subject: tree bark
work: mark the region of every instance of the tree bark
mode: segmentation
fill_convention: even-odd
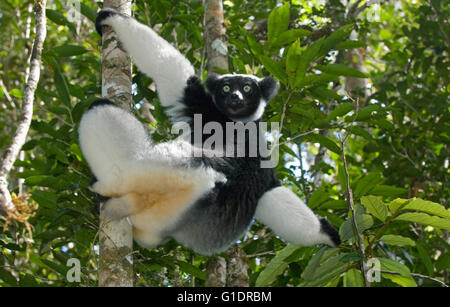
[[[224,25],[223,5],[222,0],[207,0],[203,2],[205,7],[204,28],[204,37],[206,49],[207,63],[207,68],[208,72],[228,72],[228,52],[226,32]],[[247,264],[245,254],[239,247],[235,246],[227,252],[228,258],[227,262],[223,257],[218,256],[209,258],[207,262],[206,275],[206,280],[205,284],[208,286],[222,287],[226,285],[248,286],[248,279]]]
[[[208,259],[206,267],[206,277],[205,286],[210,287],[225,287],[227,278],[226,273],[227,275],[227,267],[226,262],[224,258],[220,256],[213,256]]]
[[[227,262],[226,287],[249,287],[248,265],[248,261],[247,256],[243,250],[237,246],[234,246],[227,251]]]
[[[204,5],[205,9],[204,25],[205,29],[204,33],[204,37],[207,53],[207,66],[208,72],[218,72],[221,70],[228,71],[228,52],[226,30],[224,26],[223,7],[222,0],[206,0]]]
[[[25,142],[31,122],[33,113],[34,95],[40,78],[41,60],[41,56],[44,42],[46,37],[46,16],[45,14],[46,0],[36,1],[35,11],[36,25],[36,36],[33,44],[30,61],[29,71],[28,77],[25,81],[25,89],[23,98],[21,118],[11,144],[6,150],[5,154],[0,166],[0,211],[7,212],[15,209],[11,201],[11,196],[8,187],[7,179],[13,165],[17,158],[21,148]]]
[[[106,219],[103,212],[102,205],[100,211],[100,219],[99,242],[100,248],[98,286],[105,287],[124,286],[133,287],[133,261],[132,257],[133,245],[133,241],[132,226],[126,218],[116,221],[111,221]],[[109,27],[105,27],[102,36],[102,96],[106,97],[124,109],[131,110],[132,106],[132,100],[131,61],[123,48],[116,38],[115,34]],[[104,0],[104,8],[113,8],[124,14],[131,15],[131,0]]]

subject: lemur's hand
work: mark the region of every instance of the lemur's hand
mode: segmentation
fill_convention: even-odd
[[[102,34],[102,26],[105,25],[104,21],[110,17],[117,15],[119,15],[123,17],[128,17],[125,15],[120,13],[114,9],[110,8],[104,8],[106,9],[102,9],[98,14],[96,18],[95,27],[97,31],[101,36]]]

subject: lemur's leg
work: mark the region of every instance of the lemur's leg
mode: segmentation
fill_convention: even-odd
[[[113,188],[122,186],[123,180],[123,174],[129,170],[134,161],[141,159],[151,150],[151,140],[146,130],[141,123],[128,112],[116,106],[108,100],[104,99],[95,102],[91,105],[80,121],[79,134],[79,142],[82,151],[93,173],[97,180],[94,185],[105,185]],[[108,193],[98,193],[104,196],[115,196]]]
[[[170,107],[169,114],[173,120],[177,120],[176,115],[179,109],[185,108],[180,102],[188,79],[195,74],[194,68],[188,60],[175,48],[151,29],[132,18],[119,13],[112,9],[105,9],[99,12],[96,22],[96,29],[101,34],[103,24],[111,26],[116,33],[118,38],[134,61],[139,69],[153,79],[156,84],[157,89],[160,100],[163,106]]]
[[[340,245],[339,233],[331,226],[327,220],[317,218],[305,203],[301,200],[289,189],[285,187],[278,187],[266,192],[259,200],[255,216],[257,220],[270,227],[279,236],[289,242],[296,244],[307,246],[323,243],[333,246]]]
[[[128,112],[118,107],[106,100],[101,100],[94,103],[83,116],[80,122],[79,137],[81,149],[91,169],[97,180],[92,186],[92,190],[101,195],[111,197],[118,197],[130,193],[146,194],[153,193],[163,194],[188,189],[197,197],[213,187],[216,181],[224,181],[224,176],[203,164],[193,163],[192,156],[192,146],[188,143],[181,141],[175,141],[152,145],[149,135],[143,125]]]

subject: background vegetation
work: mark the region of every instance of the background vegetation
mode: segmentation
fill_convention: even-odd
[[[239,244],[247,256],[249,285],[298,286],[363,286],[360,260],[378,259],[381,271],[380,281],[372,282],[372,286],[437,286],[447,283],[450,265],[449,156],[449,37],[449,3],[441,0],[413,1],[383,1],[381,5],[363,1],[262,1],[224,0],[225,23],[229,42],[229,72],[274,75],[281,83],[280,93],[267,109],[265,121],[281,123],[279,178],[308,203],[313,210],[339,228],[343,244],[338,248],[288,246],[263,225],[255,223]],[[0,216],[0,286],[97,286],[98,216],[94,209],[92,193],[87,189],[91,175],[77,143],[77,127],[81,116],[89,104],[101,95],[100,52],[101,37],[94,31],[93,22],[101,4],[91,0],[81,0],[81,17],[73,19],[68,12],[66,0],[51,0],[47,6],[48,30],[43,57],[44,66],[37,91],[32,124],[21,160],[16,162],[8,184],[14,196],[30,194],[29,198],[15,198],[16,207],[21,209],[22,219]],[[20,114],[27,60],[31,49],[34,28],[33,1],[2,0],[0,7],[0,154],[9,145]],[[202,1],[134,0],[134,16],[144,23],[153,26],[162,36],[176,45],[205,77]],[[206,259],[171,241],[159,248],[148,250],[135,246],[135,286],[204,286]],[[148,125],[157,141],[171,139],[170,126],[160,106],[150,79],[134,69],[135,114]],[[69,258],[78,258],[82,266],[81,283],[69,283],[66,278]],[[353,202],[348,201],[348,186],[352,190]]]

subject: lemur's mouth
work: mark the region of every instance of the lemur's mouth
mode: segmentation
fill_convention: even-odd
[[[230,101],[229,105],[230,109],[237,110],[238,110],[244,107],[245,105],[244,106],[244,101],[240,100],[232,100],[234,101]]]

